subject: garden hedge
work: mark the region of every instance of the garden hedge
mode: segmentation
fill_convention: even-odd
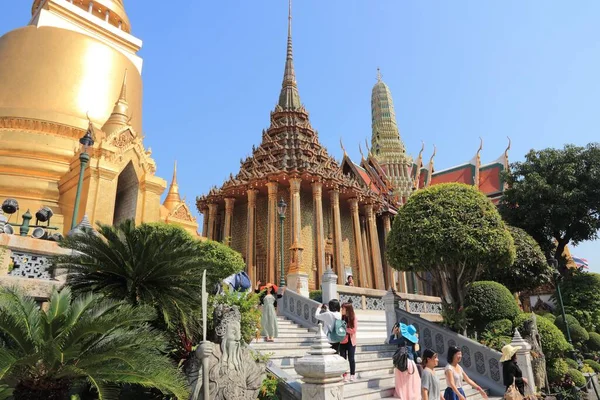
[[[487,324],[484,331],[495,336],[505,336],[512,337],[513,332],[511,320],[507,319],[499,319],[501,320],[493,321]]]
[[[579,388],[581,388],[586,385],[586,381],[585,377],[582,372],[576,369],[570,368],[569,369],[566,375],[568,375],[576,386]]]
[[[465,309],[472,326],[479,331],[483,331],[486,325],[497,320],[507,319],[512,321],[519,313],[519,308],[515,299],[508,289],[499,283],[491,281],[481,281],[472,283],[468,288],[465,300]]]
[[[565,376],[569,370],[569,366],[565,360],[559,358],[551,361],[547,363],[547,372],[548,380],[552,383],[557,383],[561,381]]]

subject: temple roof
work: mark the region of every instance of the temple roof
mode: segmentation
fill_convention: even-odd
[[[279,101],[270,115],[270,125],[267,130],[263,130],[261,144],[253,147],[251,155],[240,161],[240,170],[235,176],[231,174],[221,187],[211,189],[208,195],[198,197],[197,204],[200,209],[207,203],[224,196],[241,187],[249,187],[261,181],[277,180],[282,176],[297,176],[310,181],[319,181],[349,190],[359,197],[368,198],[375,203],[381,203],[378,196],[367,187],[361,186],[356,179],[343,173],[340,165],[326,150],[319,141],[317,132],[311,126],[308,113],[300,101],[293,64],[291,32],[291,0],[290,2],[286,62]]]

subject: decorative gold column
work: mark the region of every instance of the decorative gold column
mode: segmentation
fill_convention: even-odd
[[[250,189],[247,191],[248,199],[247,226],[247,238],[246,257],[247,271],[252,285],[255,285],[256,281],[255,270],[255,216],[256,201],[258,190],[254,189]]]
[[[375,289],[385,290],[385,283],[383,267],[382,263],[381,252],[375,216],[372,203],[365,206],[366,212],[366,221],[369,232],[369,235],[371,246],[372,265],[374,276]]]
[[[224,231],[224,235],[225,243],[228,247],[231,245],[232,223],[235,198],[225,198],[225,214]]]
[[[356,257],[358,265],[359,279],[358,285],[361,287],[367,287],[368,283],[364,259],[363,250],[363,242],[361,232],[360,219],[358,205],[358,199],[352,197],[349,201],[352,216],[354,232],[355,246]]]
[[[332,207],[333,223],[333,232],[334,258],[333,262],[334,268],[338,277],[338,283],[343,285],[345,280],[342,253],[341,219],[339,201],[339,190],[337,187],[330,191],[330,199]]]
[[[322,201],[322,182],[312,182],[314,215],[315,231],[316,235],[315,239],[316,243],[315,249],[316,253],[317,277],[315,281],[315,285],[317,289],[321,287],[320,286],[325,268],[325,250],[324,248],[325,244]]]
[[[386,289],[393,288],[391,289],[397,290],[397,284],[396,280],[397,272],[389,265],[388,261],[384,256],[383,262],[386,273]],[[384,238],[386,242],[388,235],[391,230],[391,218],[389,214],[384,214],[383,216]],[[385,247],[387,248],[387,243]]]
[[[298,177],[294,177],[288,180],[290,181],[291,231],[290,264],[287,281],[288,288],[308,298],[308,276],[306,272],[302,270],[302,256],[303,248],[301,242],[301,202],[300,193],[302,180]]]
[[[218,204],[214,203],[210,203],[209,206],[208,230],[208,234],[207,238],[210,240],[214,240],[216,231],[216,221],[218,208]]]
[[[203,222],[202,235],[203,237],[207,237],[208,231],[208,217],[209,212],[208,207],[204,207],[202,210],[203,218]]]
[[[363,250],[363,256],[365,268],[365,273],[367,278],[366,282],[366,286],[370,288],[374,288],[374,276],[372,267],[371,256],[369,245],[370,242],[368,236],[368,232],[367,225],[365,217],[360,217],[361,225],[361,234]]]
[[[268,231],[267,250],[268,254],[267,261],[267,280],[272,283],[276,283],[277,257],[277,210],[277,204],[278,182],[267,182],[268,192],[268,220],[267,233]]]

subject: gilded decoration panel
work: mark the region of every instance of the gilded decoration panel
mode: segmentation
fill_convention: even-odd
[[[358,276],[358,272],[356,269],[358,264],[357,262],[354,241],[353,223],[348,204],[340,204],[342,240],[342,251],[343,265],[344,267],[351,266],[354,276]]]
[[[247,238],[247,202],[240,204],[236,201],[234,205],[232,226],[231,231],[231,248],[241,253],[245,259],[246,254]]]
[[[331,203],[329,198],[326,194],[324,189],[323,202],[323,207],[324,229],[324,236],[326,241],[329,236],[333,239],[333,221],[332,216]]]
[[[268,279],[267,263],[268,245],[269,247],[268,239],[268,197],[264,194],[260,193],[256,201],[256,223],[255,227],[256,243],[256,264],[257,278],[264,282]]]
[[[307,192],[303,191],[301,194],[301,243],[304,248],[302,258],[302,270],[308,274],[310,291],[315,289],[316,266],[314,248],[314,234],[313,199],[311,190]]]

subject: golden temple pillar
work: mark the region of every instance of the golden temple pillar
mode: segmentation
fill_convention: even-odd
[[[372,263],[373,275],[375,286],[376,289],[385,290],[385,284],[383,267],[382,263],[381,252],[375,216],[372,203],[365,206],[366,214],[366,222],[369,233]]]
[[[393,288],[391,289],[397,290],[397,285],[396,278],[398,274],[392,267],[384,257],[383,259],[384,266],[386,273],[386,289]],[[388,235],[391,230],[391,219],[389,214],[383,214],[384,239],[387,240]]]
[[[231,245],[232,223],[235,198],[225,198],[225,212],[224,231],[224,235],[225,243],[228,247]]]
[[[208,231],[208,220],[209,212],[208,207],[203,207],[201,213],[202,211],[203,217],[203,222],[202,235],[203,237],[207,237]]]
[[[209,206],[208,230],[208,234],[207,238],[210,240],[214,240],[215,239],[216,231],[216,223],[218,207],[218,204],[214,203],[210,203]]]
[[[343,284],[345,283],[342,253],[342,245],[341,222],[339,199],[339,190],[337,187],[330,191],[330,195],[333,219],[333,234],[334,256],[334,263],[333,261],[334,269],[338,277],[338,283]]]
[[[267,182],[268,192],[268,221],[267,232],[268,236],[267,245],[268,249],[267,250],[268,254],[267,261],[267,280],[272,283],[276,283],[277,258],[276,260],[277,252],[277,223],[278,211],[277,206],[278,182]]]
[[[373,283],[374,279],[372,266],[371,259],[371,254],[369,246],[369,242],[367,226],[365,217],[359,217],[361,225],[361,235],[363,252],[363,256],[365,268],[366,282],[368,288],[375,288]]]
[[[325,268],[325,250],[324,248],[325,244],[322,201],[322,182],[312,182],[313,198],[313,202],[315,223],[316,243],[315,249],[316,253],[317,274],[317,278],[315,281],[316,289],[320,288],[320,285]]]
[[[247,271],[252,285],[254,286],[256,282],[255,265],[254,258],[255,260],[255,217],[256,201],[258,190],[254,189],[250,189],[247,191],[248,199],[247,226],[247,238],[246,259]]]
[[[358,285],[362,287],[368,286],[368,281],[366,273],[365,260],[363,253],[363,242],[361,232],[360,220],[358,204],[358,199],[352,197],[349,201],[352,216],[354,232],[355,246],[356,257],[358,264],[359,280]]]
[[[302,256],[303,248],[301,242],[301,202],[300,193],[302,179],[297,177],[294,177],[289,180],[290,184],[291,228],[290,265],[287,280],[287,287],[304,296],[308,297],[308,274],[302,270]]]

